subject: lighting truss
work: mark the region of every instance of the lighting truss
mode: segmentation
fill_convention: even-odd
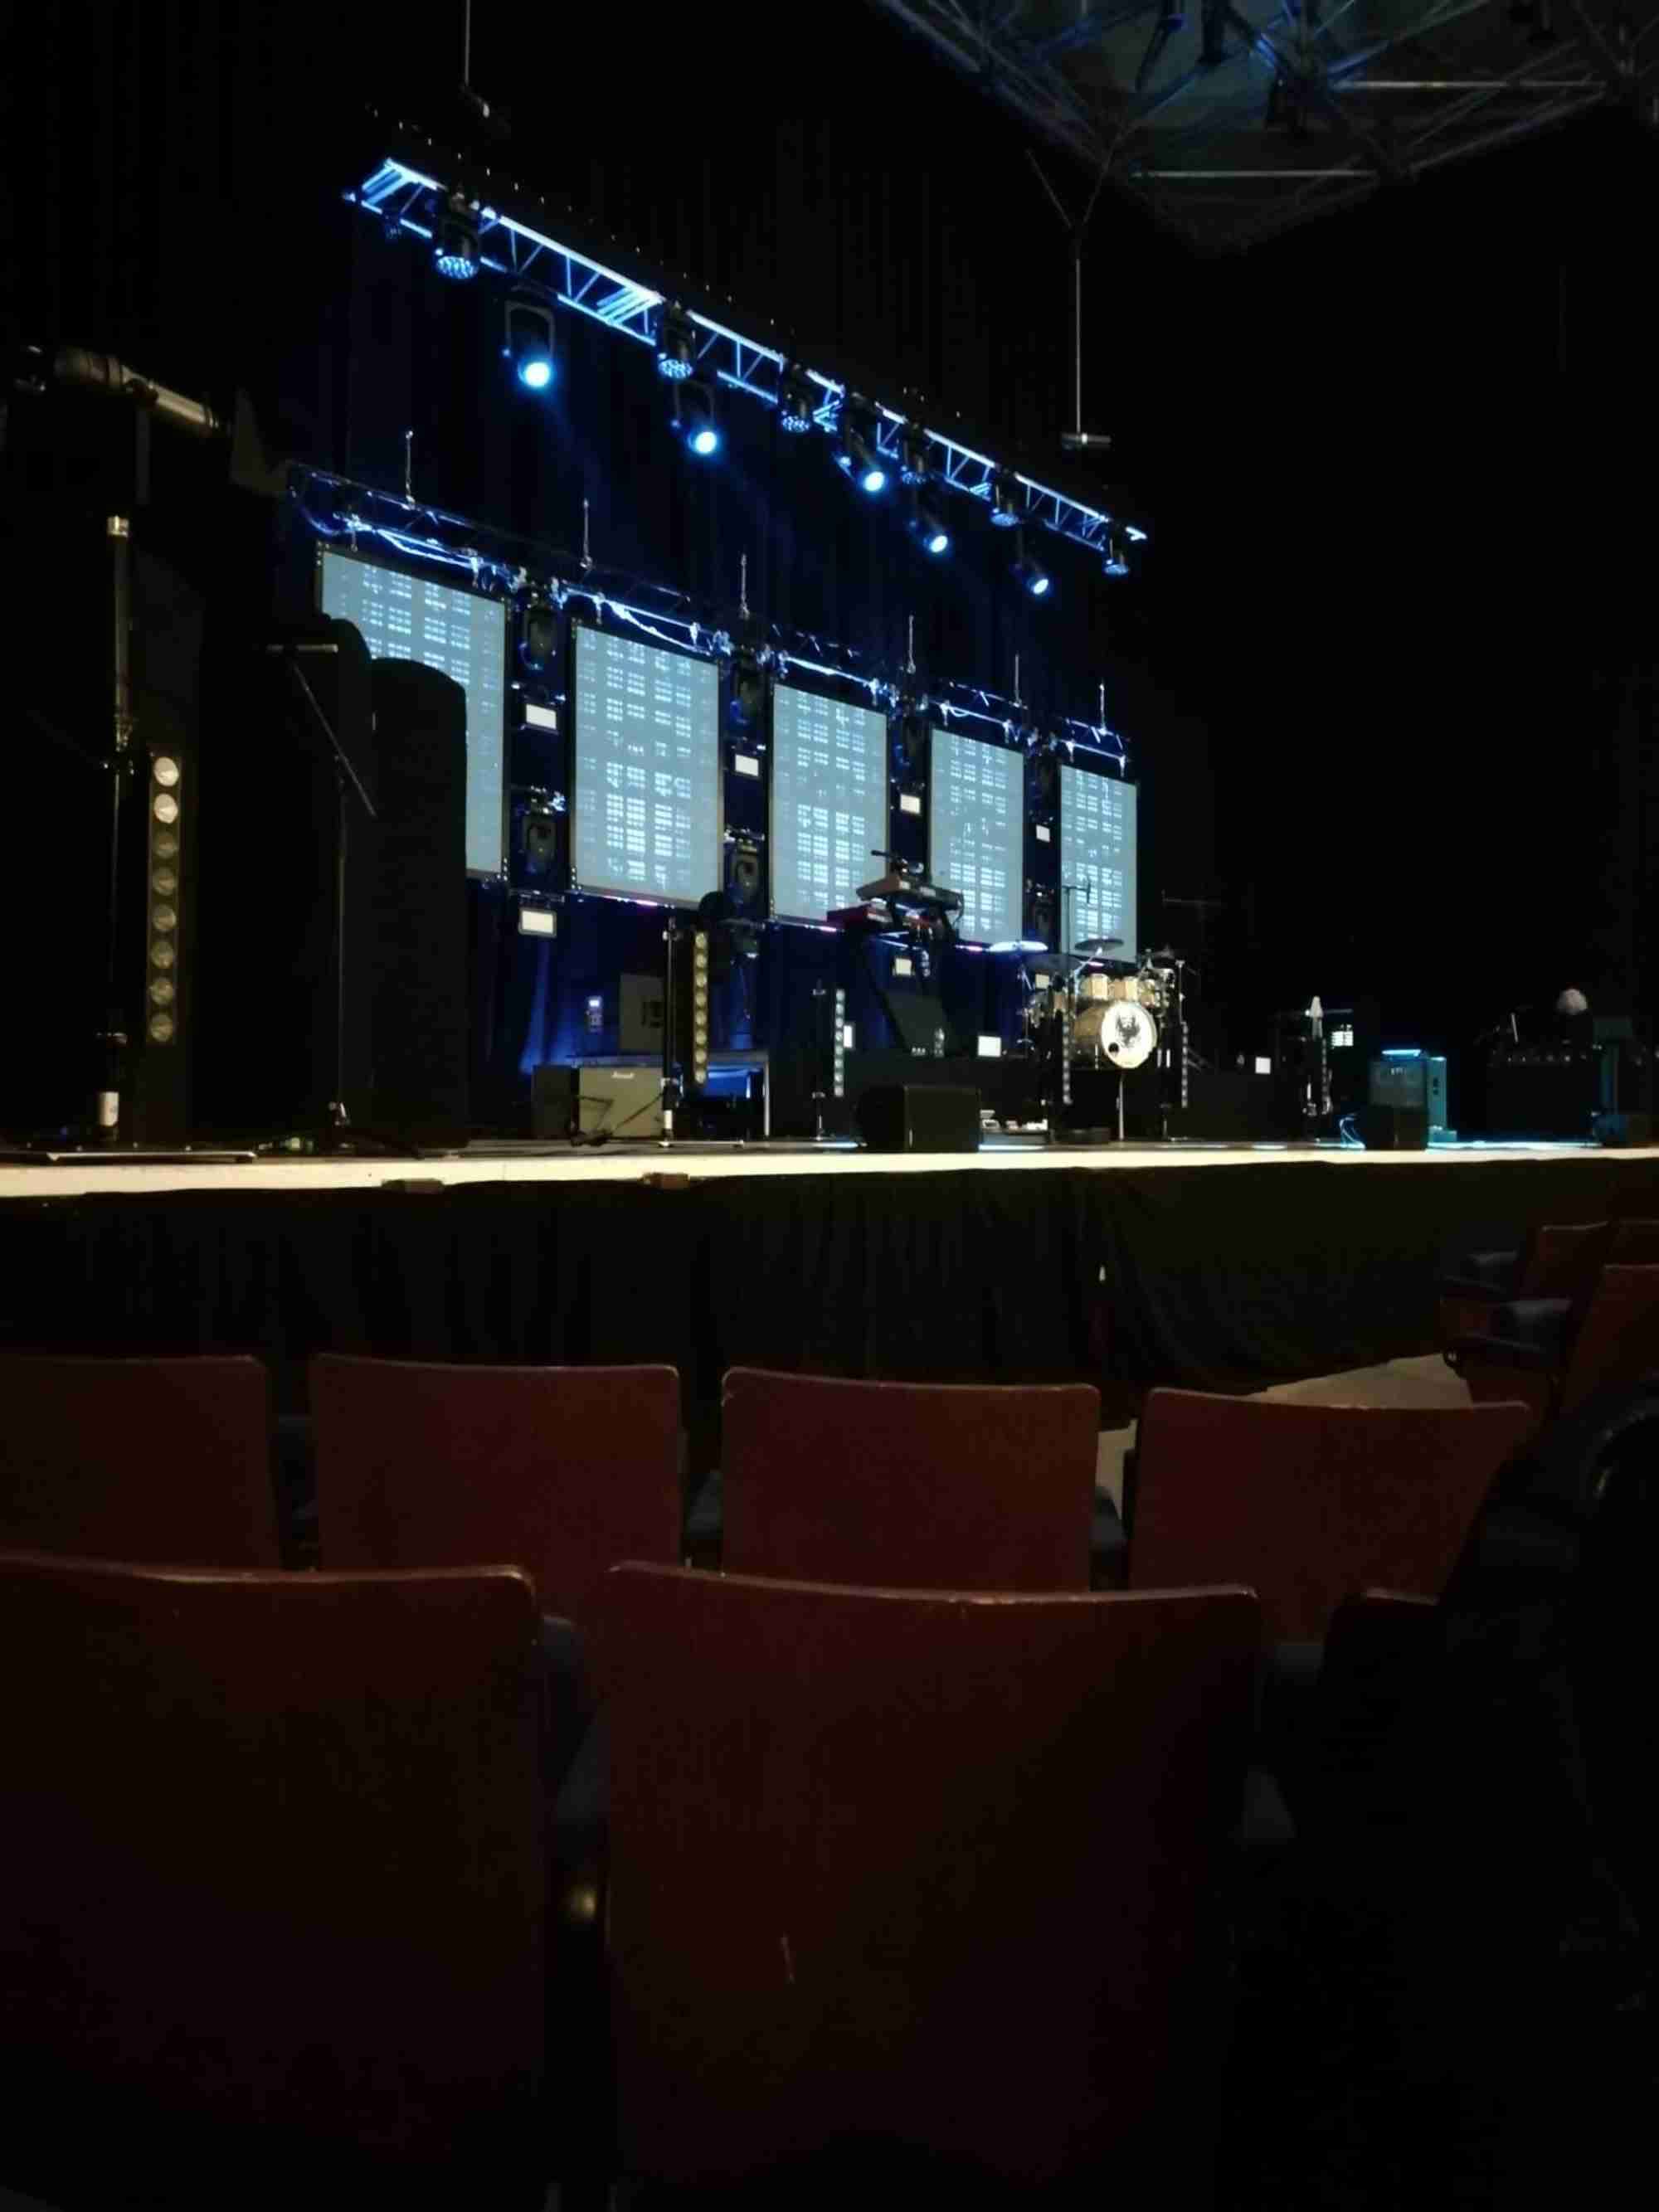
[[[1659,126],[1659,9],[1651,0],[1555,0],[1549,26],[1514,21],[1502,0],[1190,0],[1177,22],[1161,0],[873,0],[945,64],[986,90],[1096,176],[1107,176],[1170,228],[1207,250],[1236,249],[1457,160],[1474,157],[1605,104],[1624,106],[1648,127]]]
[[[533,225],[520,212],[478,199],[441,175],[446,159],[428,143],[421,167],[389,156],[347,198],[389,230],[430,240],[444,206],[459,188],[477,222],[481,270],[509,284],[531,279],[553,293],[560,304],[621,337],[654,350],[660,316],[671,298]],[[775,408],[789,356],[679,301],[697,336],[691,373],[714,378],[723,386]],[[872,399],[878,449],[898,474],[903,433],[926,440],[934,484],[989,504],[992,482],[1005,465],[944,431]],[[1134,541],[1145,539],[1144,530],[1016,470],[1006,471],[1020,503],[1020,518],[1098,553],[1115,526]],[[823,430],[834,430],[848,395],[848,385],[802,362],[798,364],[822,397],[813,419]],[[514,190],[520,208],[531,202]]]

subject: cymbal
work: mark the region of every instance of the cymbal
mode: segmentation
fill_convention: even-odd
[[[1125,943],[1121,936],[1107,936],[1085,939],[1079,941],[1075,949],[1079,953],[1088,955],[1100,955],[1119,948]]]
[[[1148,953],[1146,957],[1149,961],[1163,963],[1177,963],[1185,958],[1174,947],[1166,947]]]

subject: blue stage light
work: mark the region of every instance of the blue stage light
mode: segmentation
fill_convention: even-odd
[[[469,279],[477,275],[480,261],[478,234],[463,198],[458,194],[451,198],[438,222],[434,239],[434,264],[440,275],[454,281]]]
[[[947,552],[951,543],[948,534],[941,527],[929,532],[925,541],[926,550],[931,555],[937,556]]]
[[[506,311],[506,333],[503,352],[514,363],[518,380],[531,392],[544,392],[553,381],[555,368],[553,319],[550,308],[540,301],[520,295],[509,299]]]
[[[657,364],[659,374],[670,381],[683,382],[693,375],[697,341],[696,327],[690,318],[681,308],[669,304],[663,308],[657,335]]]
[[[1023,533],[1016,544],[1016,555],[1012,572],[1025,591],[1032,596],[1039,598],[1046,596],[1050,589],[1050,578],[1041,564],[1026,554]]]
[[[1019,526],[1022,518],[1018,488],[1012,477],[1006,471],[999,471],[990,478],[989,489],[992,523],[997,526],[1008,528]]]
[[[938,517],[925,508],[913,503],[913,509],[907,526],[909,534],[924,552],[933,557],[940,557],[949,551],[951,544],[950,534]]]
[[[785,371],[779,386],[779,427],[790,434],[802,434],[811,429],[818,401],[817,389],[799,366],[791,366]]]
[[[700,459],[708,459],[718,452],[722,442],[710,387],[701,380],[676,382],[673,405],[673,424],[690,453]]]
[[[888,468],[879,449],[878,421],[872,409],[849,397],[842,404],[837,464],[868,496],[878,496],[886,490],[889,482]]]

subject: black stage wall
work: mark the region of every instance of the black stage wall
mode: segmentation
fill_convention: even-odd
[[[611,554],[658,563],[688,587],[730,596],[738,553],[751,553],[762,610],[892,650],[914,604],[923,655],[1008,689],[1018,650],[1034,698],[1086,706],[1100,678],[1147,780],[1145,934],[1210,952],[1212,999],[1237,1007],[1241,1037],[1273,1006],[1376,993],[1394,1036],[1434,1043],[1569,981],[1646,1006],[1653,990],[1654,665],[1638,537],[1653,457],[1627,213],[1652,196],[1653,140],[1612,112],[1216,265],[1197,262],[1108,191],[1088,250],[1085,416],[1115,439],[1104,482],[1133,493],[1156,528],[1141,580],[1109,591],[1055,550],[1060,591],[1041,625],[970,560],[923,588],[844,497],[807,508],[758,462],[696,483],[632,410],[613,356],[610,399],[559,422],[503,404],[478,302],[433,304],[337,197],[372,153],[346,121],[362,94],[428,112],[453,136],[460,40],[315,4],[207,11],[165,3],[103,9],[93,40],[71,11],[36,10],[15,30],[4,137],[17,185],[0,290],[26,328],[114,348],[185,390],[252,382],[274,431],[294,450],[396,483],[409,426],[426,492],[568,544],[582,491]],[[1065,241],[1010,125],[866,10],[839,10],[805,60],[783,54],[775,11],[737,5],[614,40],[609,22],[478,6],[473,76],[516,123],[504,162],[799,338],[865,356],[889,385],[921,385],[1001,439],[1048,455],[1068,408]],[[1220,896],[1206,940],[1163,896]],[[644,466],[617,469],[614,446],[638,430]]]

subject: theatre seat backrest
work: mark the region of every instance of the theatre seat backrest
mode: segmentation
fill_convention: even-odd
[[[1184,2201],[1182,2154],[1200,2145],[1215,2112],[1227,1945],[1215,1904],[1244,1766],[1259,1608],[1248,1591],[1053,1596],[862,1590],[626,1566],[607,1579],[599,1632],[611,1695],[612,1794],[610,1920],[622,2165],[639,2177],[714,2184],[787,2164],[804,2172],[848,2142],[906,2146],[1003,2182],[1039,2182],[1092,2168]]]
[[[185,2191],[216,2176],[222,2200],[268,2203],[275,2178],[346,2201],[384,2168],[421,2187],[441,2171],[460,2201],[489,2202],[489,2184],[508,2173],[522,2186],[548,2148],[540,2140],[544,1976],[535,1606],[528,1581],[511,1571],[414,1576],[227,1575],[0,1555],[0,1794],[7,1875],[0,1887],[0,2062],[7,2084],[9,2160],[25,2127],[56,2112],[58,2172],[107,2154],[123,2185],[91,2201],[121,2202],[142,2173]],[[355,2202],[405,2202],[404,2188]]]
[[[10,1353],[0,1356],[0,1545],[139,1562],[274,1569],[280,1564],[272,1474],[270,1393],[266,1369],[255,1358],[231,1357],[105,1358]]]
[[[679,1382],[670,1366],[568,1368],[438,1364],[325,1356],[311,1363],[311,1396],[316,1437],[321,1558],[325,1567],[392,1570],[510,1562],[531,1575],[544,1612],[582,1622],[593,1588],[611,1565],[631,1558],[672,1565],[680,1555]]]
[[[1042,1591],[1086,1590],[1099,1420],[1098,1393],[1085,1386],[955,1386],[842,1380],[735,1368],[726,1376],[722,1407],[723,1564],[732,1573],[898,1587]]]
[[[1150,1393],[1139,1423],[1129,1571],[1133,1588],[1182,1587],[1225,1578],[1244,1582],[1261,1594],[1267,1633],[1273,1641],[1319,1640],[1341,1599],[1368,1586],[1437,1596],[1494,1474],[1531,1431],[1533,1415],[1520,1405],[1413,1408],[1329,1406],[1160,1389]]]

